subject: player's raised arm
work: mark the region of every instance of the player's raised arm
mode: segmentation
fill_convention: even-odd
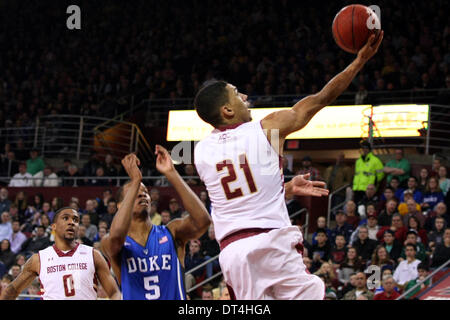
[[[31,284],[34,279],[38,276],[39,268],[40,267],[39,258],[38,254],[33,254],[24,265],[21,273],[17,276],[15,280],[10,283],[2,293],[0,297],[0,300],[15,300],[20,293]]]
[[[108,296],[112,300],[121,300],[121,294],[116,282],[111,273],[106,261],[99,251],[93,248],[94,252],[94,261],[96,273],[101,284]]]
[[[117,213],[112,222],[109,234],[102,239],[101,244],[103,250],[110,259],[115,259],[119,253],[125,241],[129,228],[131,224],[134,202],[137,196],[142,179],[142,174],[138,166],[140,162],[139,161],[135,154],[129,154],[122,159],[122,164],[124,167],[131,180],[127,185],[127,191]]]
[[[189,212],[189,216],[181,220],[175,220],[168,225],[175,223],[175,237],[184,241],[197,238],[204,234],[208,228],[211,222],[210,216],[205,207],[198,197],[181,177],[175,169],[171,158],[167,150],[161,146],[157,145],[154,152],[157,154],[156,167],[165,176],[175,189],[181,198],[184,208]]]
[[[369,39],[367,43],[358,53],[356,58],[347,68],[337,75],[326,84],[320,92],[306,97],[295,104],[291,109],[272,113],[262,120],[262,124],[263,128],[268,130],[279,129],[279,138],[284,140],[286,136],[305,127],[315,114],[324,107],[331,104],[337,97],[345,91],[351,82],[365,64],[377,51],[383,39],[383,30],[377,40],[374,34]]]

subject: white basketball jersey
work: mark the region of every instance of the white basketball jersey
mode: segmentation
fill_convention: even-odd
[[[225,236],[242,229],[253,228],[280,228],[291,225],[284,198],[284,178],[282,173],[280,157],[269,142],[263,130],[260,122],[249,122],[222,130],[215,129],[210,135],[196,145],[195,150],[195,163],[199,176],[205,184],[211,201],[212,215],[217,241],[222,240]]]
[[[39,251],[40,265],[39,279],[42,285],[43,297],[44,300],[93,300],[97,299],[97,293],[94,287],[95,269],[93,252],[93,248],[82,244],[80,244],[65,254],[54,245],[43,250]]]

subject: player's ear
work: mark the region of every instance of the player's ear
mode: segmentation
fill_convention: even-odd
[[[226,119],[233,118],[233,117],[235,114],[235,112],[231,105],[227,103],[221,107],[220,108],[221,113],[222,117]]]

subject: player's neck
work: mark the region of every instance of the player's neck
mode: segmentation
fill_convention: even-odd
[[[133,219],[128,232],[128,235],[134,239],[143,237],[146,238],[148,234],[151,230],[153,225],[149,216],[148,218],[144,220],[138,219]]]
[[[69,240],[55,238],[55,245],[59,250],[64,251],[68,251],[73,249],[77,244],[74,240],[68,241]]]

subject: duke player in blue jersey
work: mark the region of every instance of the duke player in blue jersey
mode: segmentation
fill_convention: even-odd
[[[153,225],[149,216],[148,211],[151,201],[147,188],[141,183],[142,175],[138,167],[140,163],[138,158],[133,154],[128,155],[121,161],[130,179],[118,192],[118,204],[119,210],[112,222],[109,234],[102,239],[102,249],[111,262],[112,267],[121,287],[123,300],[186,300],[184,281],[184,260],[186,243],[192,239],[197,239],[206,232],[210,224],[211,219],[205,207],[197,196],[182,179],[175,169],[170,156],[166,149],[157,145],[155,152],[157,156],[156,167],[168,180],[180,196],[185,209],[189,212],[188,216],[182,219],[175,219],[166,226]]]

